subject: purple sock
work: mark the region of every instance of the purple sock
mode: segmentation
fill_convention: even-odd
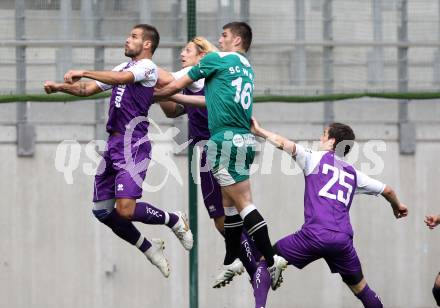
[[[166,223],[167,226],[171,228],[174,226],[175,226],[179,219],[179,216],[175,215],[177,214],[172,213],[168,213],[169,215],[169,219],[168,223]]]
[[[257,269],[257,261],[255,260],[260,260],[261,255],[256,248],[252,240],[249,236],[245,230],[241,235],[241,247],[239,257],[251,279]]]
[[[142,222],[146,224],[150,224],[155,225],[160,224],[164,224],[170,227],[174,226],[177,222],[179,218],[176,214],[166,212],[159,209],[145,202],[137,202],[133,215],[132,220],[135,221]]]
[[[256,270],[252,280],[252,284],[254,292],[255,304],[255,308],[265,308],[268,294],[271,284],[271,280],[270,275],[267,268],[267,262],[263,260],[259,264]]]
[[[262,255],[257,249],[253,241],[249,236],[245,230],[241,236],[241,246],[239,254],[239,258],[246,270],[249,275],[251,280],[252,280],[254,274],[256,270],[258,265],[256,260],[260,260]],[[224,232],[218,231],[224,238]]]
[[[138,246],[138,244],[136,245],[141,252],[145,253],[152,245],[144,236],[142,240],[141,238],[138,242],[142,243]]]
[[[151,247],[151,243],[142,236],[141,234],[131,221],[127,220],[123,218],[118,214],[116,210],[113,210],[110,214],[99,220],[113,230],[112,231],[121,238],[126,241],[133,245],[137,246],[142,252],[144,252]]]
[[[135,245],[141,235],[138,230],[131,221],[125,219],[118,214],[116,210],[114,210],[100,221],[112,229],[113,232],[121,238],[133,245]]]
[[[364,288],[360,293],[356,294],[358,298],[363,304],[365,308],[383,308],[383,306],[379,298],[374,291],[369,288],[368,284],[366,284]]]

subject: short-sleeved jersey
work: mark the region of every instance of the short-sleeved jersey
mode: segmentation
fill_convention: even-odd
[[[97,85],[104,91],[112,89],[112,94],[110,100],[108,118],[106,129],[108,133],[118,132],[124,134],[130,121],[139,116],[147,116],[149,109],[154,102],[153,97],[154,88],[158,78],[158,73],[156,65],[150,59],[144,59],[137,61],[125,62],[115,67],[112,71],[129,71],[133,73],[134,77],[134,83],[129,84],[111,85],[96,81]],[[132,134],[142,136],[147,135],[149,123],[144,121],[135,126]]]
[[[189,133],[188,131],[189,138],[196,142],[209,139],[210,135],[208,127],[208,115],[207,108],[203,107],[195,107],[185,106],[184,109],[188,115],[189,123]],[[201,79],[194,82],[187,87],[183,90],[183,94],[188,95],[204,95],[204,79]],[[177,79],[187,74],[192,67],[186,67],[179,71],[172,73],[173,77]]]
[[[203,57],[197,66],[195,66],[188,72],[188,76],[194,81],[205,78],[205,95],[208,112],[208,122],[211,135],[227,130],[230,130],[245,133],[250,132],[250,120],[252,115],[254,80],[254,72],[248,60],[242,54],[235,52],[212,52]]]
[[[306,149],[300,145],[296,145],[296,153],[294,157],[296,161],[304,173],[305,179],[304,207],[305,217],[305,221],[303,228],[313,232],[325,229],[345,233],[353,237],[353,230],[350,221],[349,212],[354,194],[358,193],[378,195],[383,192],[385,185],[379,181],[373,179],[361,172],[357,170],[351,165],[343,161],[332,151],[313,151]]]

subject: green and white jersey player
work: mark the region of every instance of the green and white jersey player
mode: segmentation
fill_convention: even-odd
[[[187,74],[194,81],[205,77],[205,97],[209,115],[209,128],[212,135],[229,129],[243,131],[250,133],[250,120],[252,113],[253,101],[254,75],[253,69],[248,60],[244,55],[238,52],[212,52],[205,57],[198,65],[193,67]]]
[[[228,186],[249,179],[249,168],[253,161],[255,153],[254,149],[255,143],[255,138],[250,132],[250,122],[253,104],[254,72],[249,62],[244,55],[237,52],[214,52],[207,55],[199,65],[192,68],[187,75],[193,80],[205,79],[205,97],[208,110],[208,123],[211,137],[207,146],[208,152],[208,158],[212,166],[214,175],[221,186]]]
[[[251,45],[252,33],[250,26],[242,22],[233,22],[225,25],[219,40],[219,45],[222,52],[215,52],[207,55],[185,75],[155,92],[155,97],[159,99],[171,96],[195,81],[205,77],[205,91],[206,105],[208,109],[208,123],[211,137],[207,145],[208,157],[215,177],[222,189],[223,205],[225,209],[225,232],[226,254],[222,271],[214,282],[214,287],[221,287],[228,283],[236,274],[240,274],[243,270],[243,266],[237,257],[240,249],[240,238],[243,226],[253,238],[258,249],[262,254],[268,264],[272,288],[276,289],[282,281],[281,274],[287,265],[287,261],[274,254],[268,231],[267,225],[253,203],[249,178],[249,170],[254,158],[254,137],[250,132],[250,126],[252,113],[254,80],[254,73],[250,64],[245,55]],[[200,100],[196,101],[196,96],[187,96],[177,95],[173,98],[180,103],[189,105],[200,104]]]

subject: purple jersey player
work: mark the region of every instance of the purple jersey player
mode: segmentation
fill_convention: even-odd
[[[440,224],[440,215],[429,215],[425,217],[425,222],[428,228],[432,230],[433,229],[438,225]],[[438,306],[440,307],[440,273],[436,276],[435,282],[432,291],[434,297],[437,305]]]
[[[208,115],[206,107],[183,106],[173,101],[161,101],[160,105],[167,117],[174,118],[186,113],[188,116],[188,137],[191,141],[193,145],[199,146],[201,150],[200,171],[201,188],[205,206],[211,219],[213,220],[217,230],[224,236],[224,221],[225,217],[220,186],[207,166],[206,153],[204,146],[211,135],[208,128]],[[180,71],[171,74],[161,69],[159,71],[162,86],[166,83],[176,80],[187,74],[192,67],[198,64],[200,60],[208,53],[216,50],[215,46],[209,42],[206,38],[198,36],[187,43],[187,44],[182,50],[180,56],[182,67]],[[242,232],[240,258],[251,278],[256,270],[256,264],[255,260],[260,258],[260,254],[248,236],[246,232]],[[204,79],[201,79],[191,84],[182,91],[183,95],[198,96],[204,96]]]
[[[146,117],[153,102],[153,91],[158,79],[158,71],[156,65],[150,60],[159,43],[159,34],[155,28],[144,23],[134,26],[125,43],[125,56],[132,59],[117,66],[111,71],[94,71],[72,70],[67,72],[64,77],[65,83],[56,83],[49,81],[44,84],[45,91],[49,94],[59,91],[78,96],[88,96],[103,91],[112,89],[112,94],[110,99],[108,119],[106,128],[109,135],[105,151],[94,182],[93,213],[99,221],[111,228],[114,233],[126,241],[138,247],[154,265],[158,267],[164,276],[168,278],[170,271],[168,263],[163,253],[164,242],[159,239],[146,240],[131,221],[142,222],[146,224],[159,224],[166,225],[172,229],[186,250],[191,250],[193,242],[192,235],[188,225],[186,215],[180,212],[174,213],[163,211],[145,202],[135,202],[142,196],[142,186],[151,156],[151,142],[146,138],[149,123]],[[78,81],[83,77],[93,79],[93,81]]]
[[[390,204],[396,218],[401,218],[406,216],[408,212],[407,207],[399,201],[393,189],[386,185],[369,177],[341,159],[349,152],[353,144],[355,136],[350,126],[338,123],[331,124],[325,129],[320,141],[320,151],[309,150],[281,136],[261,128],[256,120],[252,118],[252,129],[253,133],[266,139],[292,156],[303,171],[305,178],[304,209],[305,215],[305,222],[300,230],[279,240],[274,246],[275,250],[291,264],[300,269],[314,261],[323,258],[327,263],[332,273],[339,273],[345,282],[364,306],[370,308],[383,307],[379,297],[370,289],[363,276],[361,265],[353,244],[353,230],[350,222],[349,211],[355,193],[377,195],[381,194]],[[254,294],[258,308],[265,307],[266,298],[269,288],[264,285],[265,277],[264,264],[256,270],[263,278],[255,277],[253,284],[262,285]]]

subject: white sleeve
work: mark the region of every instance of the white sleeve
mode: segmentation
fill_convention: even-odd
[[[180,78],[187,74],[192,67],[193,66],[189,66],[189,67],[184,68],[176,72],[171,73],[176,81],[178,79]]]
[[[132,72],[134,76],[135,82],[141,82],[142,85],[146,87],[155,87],[158,77],[158,72],[157,67],[151,60],[147,59],[142,59],[126,70]]]
[[[294,156],[293,157],[306,176],[310,175],[315,169],[316,167],[319,163],[322,157],[326,152],[324,151],[314,151],[299,144],[295,144],[296,148],[296,152]]]
[[[204,78],[195,81],[187,87],[191,92],[195,93],[201,91],[204,87]],[[192,67],[193,66],[191,66],[182,69],[176,72],[173,72],[172,74],[175,80],[176,80],[182,77],[188,73]]]
[[[106,91],[112,88],[114,86],[107,84],[103,83],[99,81],[95,80],[95,81],[97,85],[102,91]]]
[[[307,149],[301,145],[297,144],[295,144],[296,148],[296,152],[294,156],[293,157],[301,169],[304,171],[308,168],[307,167],[310,163],[312,151],[309,149]]]
[[[385,188],[385,184],[377,180],[371,178],[365,174],[357,170],[356,169],[357,183],[357,188],[355,192],[357,194],[361,194],[378,195],[382,193]]]
[[[97,85],[102,91],[106,91],[112,88],[114,86],[112,85],[106,84],[96,80],[95,81]],[[116,66],[111,70],[114,71],[122,71],[122,69],[127,65],[127,61]]]

